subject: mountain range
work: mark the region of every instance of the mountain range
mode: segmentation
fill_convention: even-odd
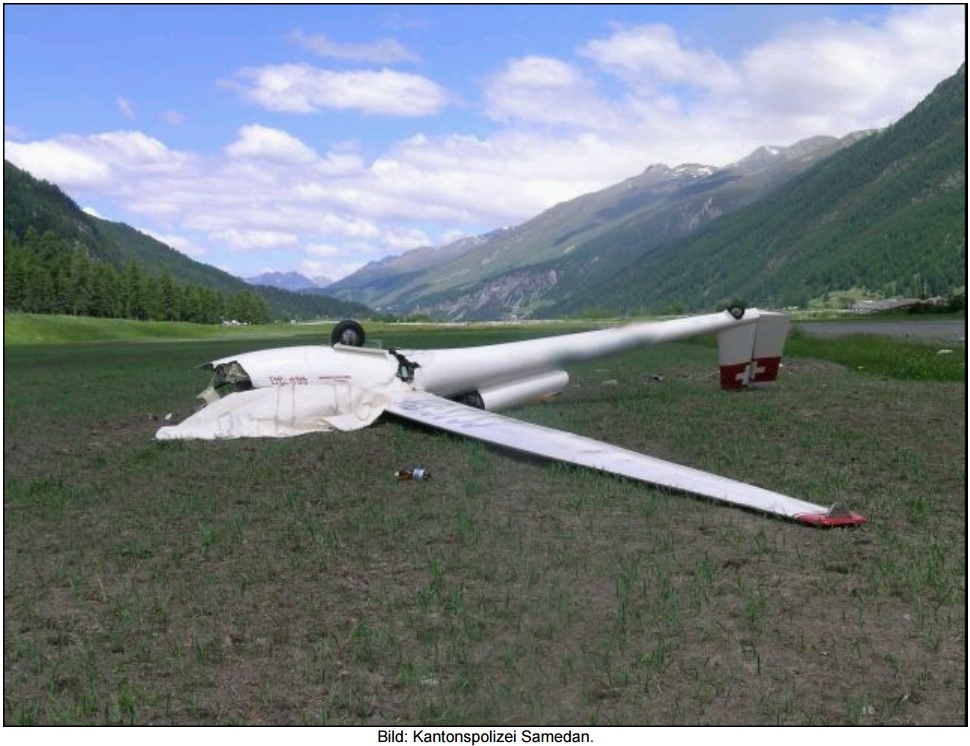
[[[712,309],[733,299],[770,307],[802,306],[832,291],[863,288],[873,297],[949,295],[966,290],[966,65],[940,84],[911,112],[884,130],[859,132],[840,138],[818,136],[784,147],[766,145],[730,166],[652,164],[638,175],[602,190],[556,205],[524,223],[440,246],[419,248],[371,263],[335,283],[294,273],[267,273],[245,281],[193,260],[126,225],[89,216],[57,188],[4,161],[4,228],[21,237],[29,227],[86,247],[91,257],[120,268],[133,258],[150,273],[168,271],[179,281],[231,293],[250,288],[267,300],[274,318],[329,316],[414,315],[456,320],[684,312]]]
[[[295,271],[285,272],[264,272],[257,276],[244,278],[245,282],[251,285],[265,286],[293,292],[315,292],[327,288],[334,280],[322,276],[311,278]]]
[[[906,116],[885,130],[858,132],[842,138],[816,137],[785,147],[761,147],[739,162],[720,168],[699,164],[651,165],[639,175],[601,191],[559,204],[521,225],[441,247],[420,249],[370,264],[327,288],[336,297],[358,300],[390,314],[420,313],[451,319],[471,319],[702,310],[742,295],[747,302],[778,306],[803,305],[832,291],[864,286],[872,295],[946,294],[966,287],[966,74],[964,65]]]
[[[464,239],[440,248],[421,249],[367,265],[356,273],[331,285],[329,291],[337,297],[357,300],[390,312],[404,313],[416,310],[455,318],[493,316],[505,313],[527,316],[539,311],[564,289],[564,270],[592,246],[624,225],[637,225],[643,239],[628,245],[612,245],[606,257],[596,254],[582,267],[583,282],[598,276],[610,277],[618,264],[628,261],[648,247],[690,233],[706,223],[754,201],[818,161],[866,136],[864,132],[843,138],[815,137],[788,147],[761,147],[741,161],[722,168],[699,164],[683,164],[673,168],[661,163],[648,166],[641,174],[603,190],[562,203],[519,226],[499,230],[475,239]]]

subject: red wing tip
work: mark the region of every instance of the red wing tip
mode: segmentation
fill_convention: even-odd
[[[795,519],[803,523],[820,527],[837,527],[856,526],[861,524],[868,520],[863,516],[834,506],[827,513],[808,513],[795,516]]]

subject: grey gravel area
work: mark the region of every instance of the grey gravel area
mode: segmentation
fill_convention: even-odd
[[[843,336],[855,334],[872,334],[893,336],[933,342],[943,342],[953,344],[966,344],[966,320],[920,321],[869,321],[861,320],[857,321],[812,322],[797,322],[793,326],[809,334],[820,336]]]

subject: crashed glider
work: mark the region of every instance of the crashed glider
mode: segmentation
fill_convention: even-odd
[[[355,321],[343,321],[334,328],[330,345],[285,347],[225,357],[202,366],[213,371],[212,383],[199,395],[204,407],[177,425],[160,428],[155,437],[161,440],[255,437],[288,437],[312,432],[349,431],[367,427],[384,413],[529,454],[596,469],[818,526],[851,526],[864,522],[864,517],[835,506],[826,507],[577,435],[517,420],[494,412],[564,390],[569,380],[563,366],[624,352],[642,346],[711,333],[717,335],[721,388],[730,389],[776,380],[789,325],[786,315],[734,306],[722,312],[509,343],[466,348],[420,350],[364,347],[364,331]]]

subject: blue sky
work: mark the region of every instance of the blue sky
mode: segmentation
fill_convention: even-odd
[[[745,5],[348,5],[160,6],[4,5],[4,158],[59,186],[86,210],[129,224],[202,261],[244,277],[275,269],[338,279],[372,260],[525,221],[556,203],[621,182],[654,163],[727,165],[762,145],[788,145],[804,138],[886,126],[905,114],[965,60],[965,6]]]

